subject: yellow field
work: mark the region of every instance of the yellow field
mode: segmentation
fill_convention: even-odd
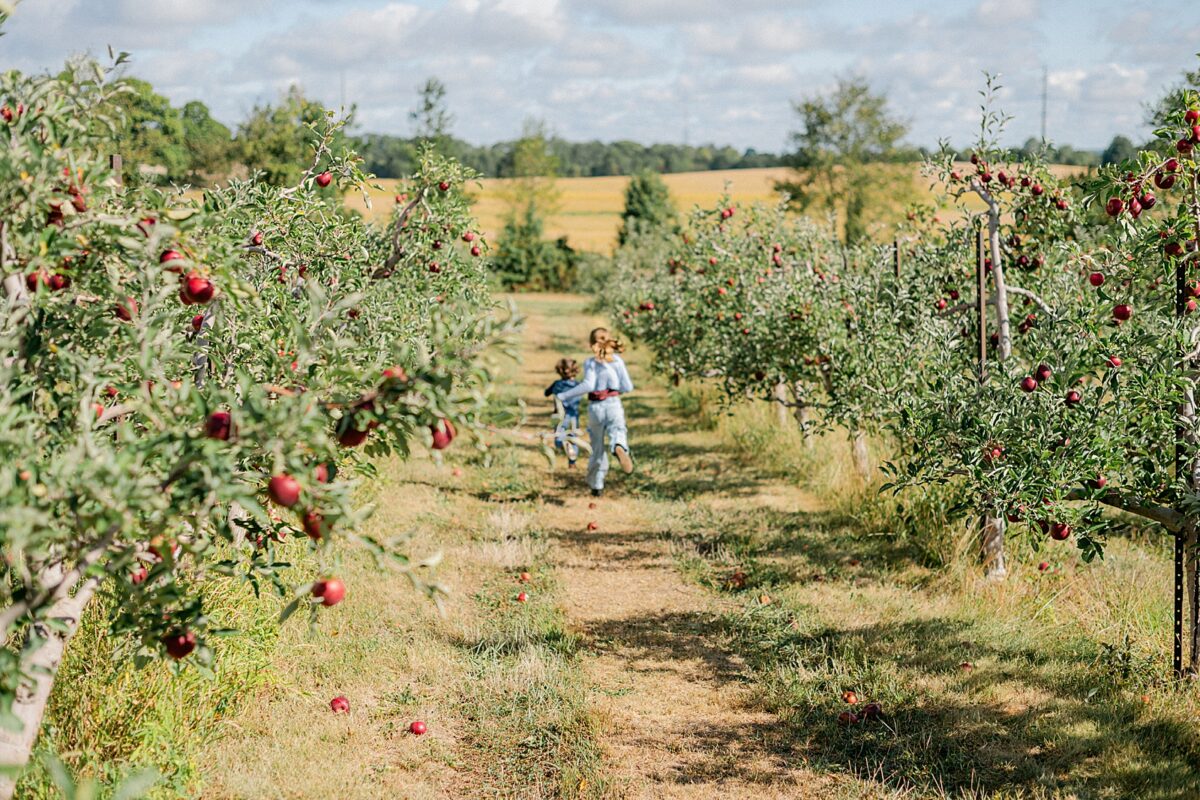
[[[555,183],[560,195],[559,211],[546,221],[546,236],[553,238],[566,235],[571,246],[578,249],[608,253],[615,244],[624,202],[623,196],[629,178],[625,176],[586,178],[562,178]],[[777,197],[773,190],[776,181],[784,179],[789,171],[786,167],[670,174],[663,176],[676,206],[685,211],[698,204],[703,206],[713,204],[727,187],[733,199],[738,203],[773,202]],[[509,181],[502,179],[483,179],[481,183],[474,212],[486,237],[494,239],[501,230],[506,209],[502,189]],[[371,215],[381,219],[392,211],[395,181],[381,181],[384,193],[373,193]],[[353,195],[346,198],[349,206],[365,211],[361,196]]]
[[[563,178],[555,182],[560,198],[558,212],[546,220],[546,235],[551,238],[566,236],[570,245],[578,249],[608,254],[615,245],[624,203],[623,195],[629,180],[627,176]],[[788,178],[792,171],[784,167],[681,173],[662,176],[676,207],[685,213],[694,206],[709,207],[727,190],[735,203],[776,202],[778,195],[774,190],[775,183]],[[503,179],[483,179],[476,191],[477,199],[473,209],[484,235],[494,241],[501,230],[507,207],[503,189],[510,181]],[[347,195],[348,205],[381,220],[392,212],[396,181],[380,181],[383,192],[372,192],[372,207],[368,212],[360,194]],[[932,197],[929,180],[921,175],[919,165],[912,164],[913,180],[919,196]],[[1060,177],[1068,177],[1086,171],[1079,167],[1054,166],[1053,171]],[[887,211],[898,218],[903,202],[885,203],[891,207]],[[983,204],[975,201],[972,206],[982,211]],[[966,171],[970,165],[962,164],[961,168]]]

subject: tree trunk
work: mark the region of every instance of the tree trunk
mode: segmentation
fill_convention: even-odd
[[[1011,354],[1011,338],[1007,287],[1003,265],[999,213],[998,207],[992,201],[989,205],[989,241],[992,266],[992,274],[995,287],[995,295],[994,302],[997,320],[999,344],[997,355],[998,360],[1002,362],[1008,359]]]
[[[984,189],[981,193],[988,206],[988,241],[991,264],[991,272],[995,289],[994,302],[998,337],[997,360],[1003,363],[1011,354],[1011,337],[1007,291],[1003,262],[1000,228],[1000,212],[997,202]],[[990,511],[985,513],[980,538],[981,560],[987,579],[1000,580],[1007,576],[1005,552],[1006,519]]]
[[[788,408],[788,397],[787,384],[780,382],[774,386],[774,397],[776,402],[777,420],[778,426],[782,429],[786,429],[790,423],[790,416]]]
[[[1005,549],[1006,519],[1002,516],[986,513],[982,520],[982,528],[980,538],[980,551],[981,561],[987,578],[991,580],[1000,580],[1007,576]]]
[[[811,410],[805,402],[803,386],[800,381],[795,381],[791,388],[794,405],[793,410],[793,416],[802,433],[805,447],[811,449],[815,443],[811,434]]]
[[[53,631],[45,621],[38,621],[31,626],[22,655],[23,668],[30,679],[18,689],[12,711],[24,727],[18,732],[0,731],[0,764],[21,768],[27,764],[40,728],[57,670],[61,664],[67,645],[77,629],[83,611],[99,584],[99,579],[89,578],[80,585],[74,594],[62,597],[50,607],[47,617],[59,620],[66,632]],[[0,800],[12,800],[19,775],[0,774]],[[30,645],[40,641],[36,648]]]
[[[865,434],[860,429],[851,430],[852,447],[852,455],[855,471],[864,482],[870,482],[872,475],[870,456]]]

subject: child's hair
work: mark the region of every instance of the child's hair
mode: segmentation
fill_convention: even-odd
[[[624,353],[625,348],[623,343],[616,339],[609,338],[606,336],[593,343],[592,349],[597,359],[606,362],[612,362],[614,354]]]
[[[579,374],[579,367],[575,359],[563,358],[557,362],[555,369],[557,373],[562,379],[569,380],[573,379]]]
[[[591,331],[589,338],[589,344],[594,348],[597,343],[609,338],[609,332],[607,328],[601,327],[597,327]]]

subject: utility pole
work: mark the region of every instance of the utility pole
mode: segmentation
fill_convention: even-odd
[[[685,98],[684,105],[684,118],[683,139],[683,143],[685,147],[689,145],[690,122],[691,111],[690,102]]]
[[[1041,140],[1044,145],[1047,140],[1047,107],[1048,85],[1048,68],[1043,66],[1041,105]]]

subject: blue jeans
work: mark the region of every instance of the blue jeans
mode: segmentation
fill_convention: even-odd
[[[573,414],[565,411],[563,419],[559,423],[555,432],[555,445],[557,449],[562,450],[566,452],[571,463],[574,463],[578,454],[578,448],[570,445],[566,440],[567,433],[578,431],[580,427],[580,420],[577,412]]]
[[[588,429],[592,450],[588,466],[587,481],[590,488],[598,490],[604,488],[604,481],[609,468],[608,451],[620,446],[628,450],[627,430],[624,410],[619,397],[612,397],[603,401],[589,402],[588,411],[589,420]],[[609,443],[607,449],[605,444],[606,435]]]

